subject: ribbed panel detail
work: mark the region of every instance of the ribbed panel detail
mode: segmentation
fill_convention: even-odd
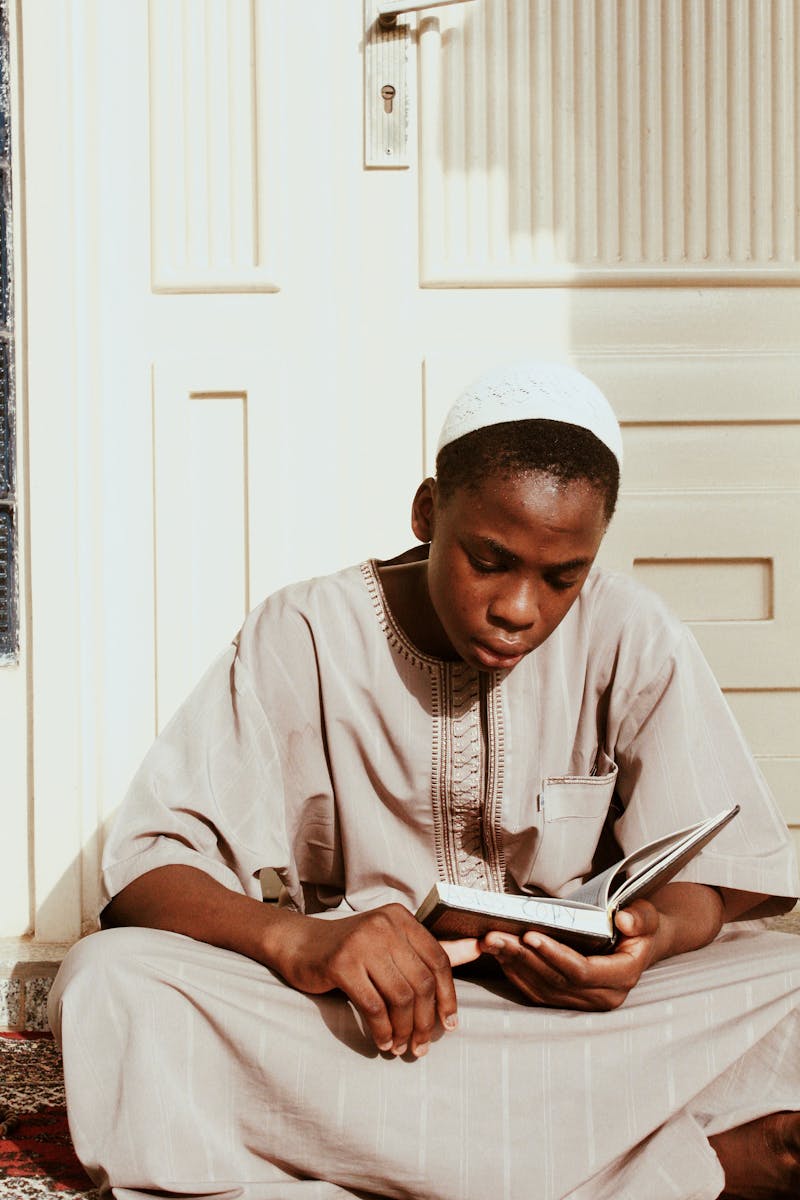
[[[726,282],[751,282],[754,275],[796,280],[800,255],[798,176],[800,12],[795,0],[484,0],[479,4],[451,7],[421,22],[423,257],[426,282],[460,282],[635,281],[673,273],[683,281],[687,272]]]
[[[151,115],[153,273],[156,290],[271,290],[267,260],[268,210],[266,186],[264,113],[267,94],[274,109],[278,106],[276,71],[270,57],[280,53],[280,4],[275,0],[151,0],[149,11]]]

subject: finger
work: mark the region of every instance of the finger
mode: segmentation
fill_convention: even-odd
[[[524,945],[520,939],[492,932],[486,935],[481,943],[486,952],[494,956],[506,972],[512,970],[516,976],[527,978],[534,988],[543,986],[549,989],[563,989],[570,979],[562,971],[558,961],[552,962],[541,956],[536,945]]]
[[[447,1031],[453,1030],[458,1026],[457,1009],[457,999],[452,972],[452,961],[444,943],[439,942],[420,925],[412,934],[411,946],[432,976],[435,987],[435,1007],[438,1018]],[[462,939],[450,944],[458,948],[459,962],[468,962],[480,956],[476,939]]]
[[[419,1056],[427,1051],[438,1018],[447,1031],[457,1027],[457,1000],[450,961],[443,947],[433,937],[425,937],[418,947],[409,946],[410,957],[408,962],[398,960],[398,965],[413,986],[416,996],[414,1019],[414,1030],[411,1042],[412,1053]]]
[[[522,957],[516,971],[525,970],[535,975],[538,981],[552,991],[564,993],[578,990],[585,993],[610,991],[627,993],[638,980],[648,960],[646,944],[634,941],[625,943],[625,950],[620,949],[613,955],[586,956],[540,933],[529,932],[524,937],[524,950],[531,954],[531,958]]]
[[[626,988],[589,988],[578,985],[573,986],[568,984],[552,985],[540,977],[533,976],[527,971],[504,966],[503,970],[507,977],[530,1002],[543,1006],[581,1011],[610,1011],[620,1006],[626,998],[630,989]]]
[[[584,985],[586,981],[589,961],[586,956],[576,950],[541,933],[530,931],[523,936],[523,943],[528,949],[536,954],[537,958],[558,972],[564,980],[576,985]]]
[[[427,1053],[437,1021],[437,987],[435,973],[415,955],[407,961],[397,962],[412,990],[414,996],[412,1013],[412,1020],[408,1048],[414,1056],[420,1057]],[[449,964],[444,955],[448,974]]]
[[[587,958],[586,988],[627,993],[636,985],[650,960],[649,939],[639,938],[622,938],[613,954]]]
[[[390,1015],[380,992],[365,973],[363,979],[342,988],[356,1009],[379,1050],[386,1052],[392,1049],[394,1036]]]
[[[587,1011],[605,1007],[602,1001],[596,1001],[593,991],[580,984],[572,984],[562,975],[543,961],[532,951],[522,945],[518,954],[510,953],[507,961],[498,960],[506,976],[530,1002],[555,1008],[567,1008]]]
[[[478,939],[474,938],[440,941],[440,945],[447,956],[451,967],[462,965],[477,960],[482,952],[479,945]]]
[[[615,917],[615,926],[625,937],[652,936],[657,932],[659,923],[659,915],[654,906],[645,900],[637,900],[627,908],[618,912]]]
[[[610,967],[609,956],[587,958],[543,935],[532,934],[524,939],[540,946],[537,950],[519,940],[500,934],[486,935],[484,940],[486,951],[494,954],[508,979],[532,1002],[553,1007],[576,1009],[584,1011],[606,1011],[620,1006],[642,971],[633,962],[624,960]]]
[[[381,997],[386,1008],[391,1029],[391,1038],[390,1051],[397,1056],[404,1054],[409,1046],[415,1026],[416,993],[412,984],[392,959],[375,962],[369,966],[369,977]]]
[[[601,1003],[596,1003],[593,992],[585,992],[580,989],[566,990],[562,987],[551,986],[523,971],[518,972],[511,967],[504,967],[503,971],[507,978],[530,1003],[557,1009],[573,1009],[583,1011],[592,1011],[605,1006]]]
[[[428,965],[408,943],[395,946],[389,959],[370,967],[370,976],[383,997],[388,1012],[393,1034],[392,1053],[402,1056],[409,1049],[416,1057],[427,1053],[437,1021],[440,1003],[443,1010],[443,1023],[450,1029],[455,1018],[456,1000],[449,961],[437,942],[432,938],[434,965]]]

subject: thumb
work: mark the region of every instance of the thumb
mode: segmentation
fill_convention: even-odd
[[[482,955],[477,939],[466,938],[453,940],[444,940],[439,943],[447,955],[452,967],[474,961]]]
[[[646,900],[636,900],[629,907],[617,913],[615,919],[616,928],[626,937],[647,936],[653,935],[657,930],[659,921],[657,909]]]

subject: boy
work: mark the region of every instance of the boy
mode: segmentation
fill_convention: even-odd
[[[602,393],[570,368],[533,362],[495,372],[467,391],[450,412],[440,439],[436,478],[424,481],[413,500],[412,527],[421,545],[390,562],[375,562],[285,589],[259,607],[155,744],[136,779],[105,852],[106,930],[73,949],[54,989],[51,1017],[62,1038],[73,1140],[89,1171],[118,1197],[149,1196],[517,1198],[714,1197],[726,1186],[744,1196],[792,1194],[799,1166],[800,1067],[797,1056],[800,944],[790,937],[723,923],[787,910],[799,887],[788,835],[691,636],[654,597],[628,580],[591,569],[616,501],[621,457],[620,429]],[[486,888],[564,894],[614,854],[735,804],[741,814],[673,883],[618,916],[620,943],[612,955],[586,958],[539,934],[439,944],[411,915],[436,878]],[[260,903],[259,871],[278,869],[285,889],[277,909]],[[452,970],[479,959],[499,968],[482,978]]]

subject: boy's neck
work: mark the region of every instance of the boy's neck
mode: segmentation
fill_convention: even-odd
[[[454,659],[456,656],[432,605],[427,585],[427,557],[419,560],[407,562],[392,561],[378,566],[378,571],[387,604],[396,623],[414,646],[424,654],[445,659]]]

